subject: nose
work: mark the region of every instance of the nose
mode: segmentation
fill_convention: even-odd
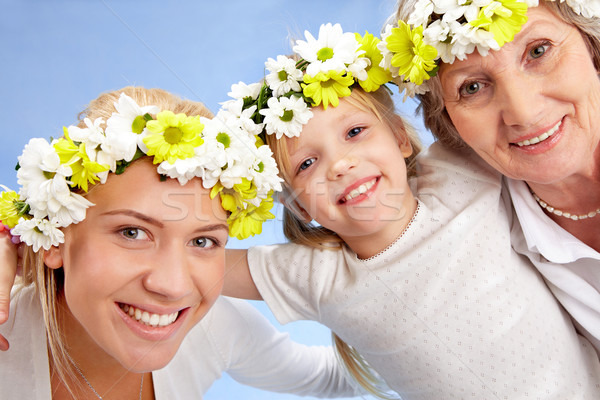
[[[182,299],[192,293],[194,286],[189,263],[185,255],[185,249],[177,249],[175,245],[170,245],[169,248],[163,248],[159,249],[158,253],[150,262],[150,267],[143,279],[143,284],[146,290],[158,295],[163,298],[170,301]]]
[[[497,94],[494,100],[500,106],[502,122],[507,126],[516,127],[522,127],[526,128],[536,124],[541,119],[543,111],[543,98],[542,94],[543,86],[532,77],[523,71],[519,70],[514,70],[509,73],[504,74],[501,80],[496,81],[497,89]]]
[[[328,172],[327,176],[329,180],[337,180],[344,176],[358,165],[358,159],[350,153],[345,153],[337,156],[332,162]]]

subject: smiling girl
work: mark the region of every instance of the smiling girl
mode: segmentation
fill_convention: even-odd
[[[255,100],[243,99],[264,115],[265,132],[285,182],[282,202],[286,205],[284,231],[292,243],[252,248],[238,254],[239,282],[226,281],[225,292],[264,299],[281,323],[310,318],[330,327],[343,360],[358,379],[379,395],[385,396],[368,365],[403,399],[592,399],[600,396],[600,368],[597,355],[587,339],[579,335],[530,262],[512,249],[506,199],[501,197],[501,175],[470,150],[448,150],[436,143],[416,157],[416,177],[412,168],[419,145],[396,112],[388,89],[380,86],[392,78],[379,64],[383,57],[374,37],[342,33],[340,26],[322,25],[318,39],[309,34],[295,46],[296,61],[288,62],[279,56],[277,67],[267,64],[269,73]],[[295,76],[294,68],[301,70],[298,86],[278,92],[273,76],[283,80]]]

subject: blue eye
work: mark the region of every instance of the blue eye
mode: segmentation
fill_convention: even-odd
[[[211,248],[216,246],[216,241],[212,239],[204,237],[197,237],[199,238],[192,239],[190,242],[191,246],[195,247],[204,248]]]
[[[360,134],[363,130],[365,128],[361,127],[357,127],[349,130],[347,134],[347,137],[351,138],[356,136]]]
[[[314,163],[315,159],[316,158],[309,158],[301,163],[299,167],[299,170],[304,170],[311,166]]]

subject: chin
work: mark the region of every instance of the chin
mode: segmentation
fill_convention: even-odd
[[[126,360],[120,360],[120,363],[127,369],[136,373],[148,372],[161,369],[167,365],[173,358],[177,352],[181,343],[178,343],[177,347],[167,346],[170,348],[163,348],[162,350],[160,345],[156,346],[145,347],[134,354],[129,355]]]

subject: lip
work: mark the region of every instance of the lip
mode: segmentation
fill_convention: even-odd
[[[511,148],[534,154],[542,153],[554,147],[560,140],[564,134],[565,118],[555,123],[538,131],[519,138],[510,143]],[[556,131],[544,140],[537,143],[525,144],[519,146],[517,143],[531,140],[540,136],[550,131],[556,127],[557,127]]]
[[[124,312],[119,305],[119,303],[115,303],[115,306],[119,315],[127,327],[137,336],[145,340],[152,341],[159,341],[166,340],[173,336],[179,329],[187,318],[191,307],[187,307],[182,309],[165,308],[153,306],[139,306],[131,303],[134,307],[146,310],[153,313],[162,314],[168,314],[179,311],[177,318],[173,323],[167,326],[162,326],[153,327],[137,321]],[[130,304],[128,303],[120,303],[123,304]]]
[[[366,199],[372,195],[376,190],[378,186],[381,176],[370,176],[358,180],[351,185],[346,188],[337,198],[337,204],[342,205],[350,205],[358,203]],[[359,195],[358,196],[348,200],[346,200],[346,196],[354,190],[358,189],[362,185],[371,181],[375,180],[375,183],[366,192]]]

